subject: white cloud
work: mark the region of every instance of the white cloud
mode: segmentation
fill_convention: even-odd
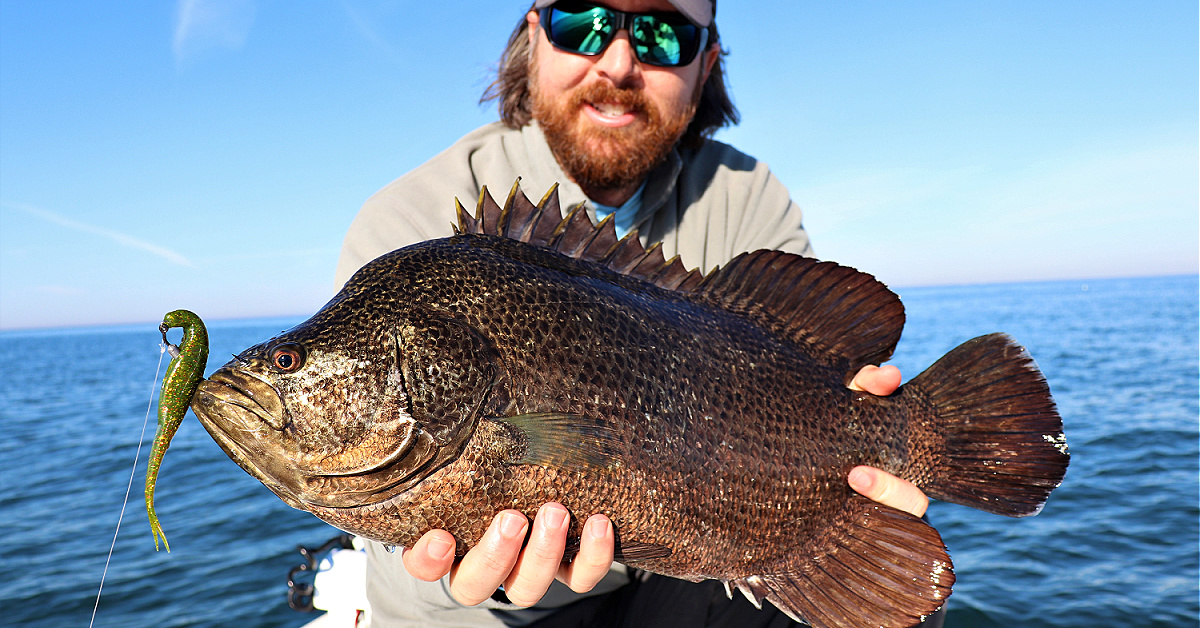
[[[195,54],[212,48],[239,49],[245,44],[255,17],[256,8],[253,0],[178,0],[173,40],[173,52],[178,63]]]
[[[28,204],[0,201],[4,206],[70,229],[103,237],[122,246],[151,253],[175,264],[186,267],[196,267],[191,261],[182,255],[170,249],[150,243],[135,237],[110,229],[74,220],[63,216],[57,213]]]

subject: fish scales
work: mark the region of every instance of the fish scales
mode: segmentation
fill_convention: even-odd
[[[430,255],[416,249],[406,265],[420,270],[419,276],[461,277],[465,280],[452,282],[454,291],[435,285],[406,289],[407,279],[366,290],[372,294],[406,294],[406,306],[426,307],[449,302],[468,324],[492,340],[506,368],[506,384],[517,414],[559,411],[586,416],[611,417],[624,426],[621,455],[622,469],[609,472],[655,478],[656,489],[663,490],[663,480],[678,487],[709,483],[707,467],[686,461],[705,459],[690,454],[707,440],[734,444],[725,458],[733,458],[735,449],[760,446],[758,435],[744,423],[718,421],[728,430],[696,430],[691,416],[727,416],[734,408],[720,407],[721,402],[753,396],[741,393],[727,398],[720,387],[737,385],[737,371],[713,357],[721,352],[715,346],[706,351],[698,336],[683,334],[680,330],[717,326],[717,322],[704,320],[704,312],[682,298],[666,305],[653,298],[631,298],[627,290],[611,290],[610,277],[598,282],[587,276],[571,276],[553,268],[563,261],[536,251],[532,259],[511,259],[512,251],[497,255],[483,244],[464,240],[456,246],[431,246]],[[508,507],[507,494],[538,496],[525,507],[535,511],[545,490],[525,491],[510,471],[525,473],[534,484],[545,482],[546,470],[535,465],[521,468],[491,464],[461,475],[483,479],[494,506]],[[709,373],[709,390],[677,400],[667,392],[679,380],[688,381],[688,373]],[[562,490],[566,501],[584,500],[587,484]],[[537,321],[510,315],[526,309],[538,311]],[[485,244],[505,248],[506,241],[497,240]],[[637,322],[654,320],[651,329]],[[476,494],[455,489],[451,495]],[[641,368],[631,369],[628,363],[636,361]],[[460,460],[471,459],[469,450]]]
[[[578,207],[562,220],[553,191],[535,206],[515,188],[503,208],[483,193],[474,219],[460,209],[459,235],[403,248],[369,263],[311,320],[245,351],[201,385],[192,409],[229,456],[286,501],[346,530],[383,542],[409,546],[431,528],[454,533],[460,555],[480,539],[496,512],[512,507],[532,516],[545,501],[560,501],[572,514],[569,535],[576,540],[587,515],[604,512],[614,522],[621,560],[651,571],[693,580],[714,578],[817,626],[906,625],[942,606],[955,577],[937,531],[913,516],[860,498],[844,482],[851,467],[867,463],[908,479],[936,497],[1014,516],[1034,514],[1062,479],[1068,461],[1059,419],[1043,379],[1024,350],[1001,334],[968,341],[890,397],[881,398],[845,387],[858,368],[890,357],[904,319],[898,299],[867,274],[769,250],[743,256],[705,278],[630,238],[617,241],[610,221],[594,227]]]
[[[811,530],[795,528],[796,513],[775,506],[796,502],[794,495],[824,495],[826,491],[809,490],[820,484],[848,492],[841,478],[853,463],[814,460],[817,456],[846,457],[815,442],[838,444],[834,416],[842,413],[840,399],[856,395],[840,385],[843,374],[821,369],[822,389],[805,384],[803,375],[814,369],[802,357],[748,322],[711,307],[646,286],[638,294],[592,268],[570,268],[561,256],[498,239],[483,242],[464,238],[452,244],[438,243],[408,251],[393,262],[416,270],[418,276],[464,278],[446,285],[416,285],[389,272],[378,275],[386,283],[363,291],[375,295],[405,294],[403,308],[451,307],[470,326],[491,339],[504,365],[514,414],[556,411],[608,418],[621,427],[620,450],[614,453],[622,468],[609,470],[608,484],[599,485],[580,475],[565,486],[536,466],[511,467],[491,461],[470,475],[485,478],[489,513],[513,505],[510,495],[527,496],[519,508],[533,513],[547,496],[540,484],[557,485],[572,512],[604,512],[610,486],[626,487],[631,513],[615,513],[618,530],[655,530],[655,540],[690,538],[695,521],[711,519],[710,528],[787,527],[786,535],[811,535]],[[665,513],[637,507],[651,488],[664,494],[695,494],[697,500]],[[745,485],[790,470],[793,486],[774,482],[757,491]],[[879,442],[880,449],[895,450],[905,426],[893,422],[888,440]],[[711,574],[710,558],[698,555],[685,567],[692,573]],[[672,393],[680,382],[694,382],[704,387],[680,397]],[[696,488],[709,486],[728,486],[724,501]],[[814,414],[834,419],[808,426],[794,418]],[[479,483],[451,491],[456,500],[479,489]],[[483,517],[465,537],[480,537],[489,519]],[[708,555],[723,555],[733,548],[709,546]],[[413,508],[434,510],[418,498]],[[536,311],[535,322],[517,312]],[[816,511],[801,501],[796,510]],[[709,465],[713,457],[727,465]]]

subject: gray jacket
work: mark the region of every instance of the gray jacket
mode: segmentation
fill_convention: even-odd
[[[709,141],[698,150],[677,150],[649,175],[643,194],[643,206],[633,221],[644,244],[662,242],[665,256],[679,255],[685,266],[709,270],[743,252],[766,248],[812,256],[800,209],[766,165],[721,142]],[[341,287],[357,269],[376,257],[411,243],[452,235],[455,197],[472,210],[483,185],[501,204],[518,176],[523,190],[535,203],[557,182],[563,208],[588,200],[579,187],[562,172],[536,123],[515,131],[495,122],[475,130],[426,163],[388,184],[365,203],[346,235],[337,270],[336,285]],[[406,574],[399,551],[390,554],[375,542],[368,544],[367,594],[370,602],[373,628],[433,626],[442,627],[520,626],[532,622],[581,597],[557,581],[537,606],[523,610],[490,599],[477,607],[463,607],[450,596],[447,579],[432,583],[420,581]],[[624,568],[616,566],[588,596],[609,592],[629,582]]]
[[[786,188],[762,163],[725,144],[709,140],[700,150],[677,150],[647,178],[642,209],[633,221],[644,243],[662,242],[665,256],[679,255],[686,266],[708,270],[743,252],[767,248],[812,255],[799,206],[792,202]],[[407,245],[429,239],[449,236],[455,219],[454,198],[472,211],[483,186],[502,204],[515,180],[520,177],[522,190],[535,202],[557,182],[563,208],[588,200],[580,188],[563,173],[536,123],[514,131],[497,122],[475,130],[424,164],[393,181],[367,200],[346,234],[335,278],[339,288],[357,269],[378,256]]]

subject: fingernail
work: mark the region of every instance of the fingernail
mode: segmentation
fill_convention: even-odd
[[[432,558],[439,560],[444,560],[452,554],[455,548],[454,543],[441,538],[437,538],[430,541],[427,546],[427,554]]]
[[[509,538],[513,538],[524,534],[526,521],[525,517],[517,513],[504,512],[499,515],[500,521],[500,531],[501,535]]]
[[[855,468],[849,473],[848,481],[851,486],[857,490],[862,492],[869,491],[873,485],[873,478],[871,474],[860,468]]]
[[[541,514],[544,524],[547,529],[556,530],[562,528],[567,519],[568,513],[565,509],[544,505],[541,510]]]
[[[594,538],[599,539],[603,539],[607,537],[611,530],[611,522],[606,518],[604,519],[593,519],[588,522],[588,533]]]

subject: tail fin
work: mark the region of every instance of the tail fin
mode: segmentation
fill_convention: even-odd
[[[1052,490],[1061,484],[1069,462],[1063,426],[1044,377],[1026,350],[1007,335],[998,333],[972,339],[957,347],[904,387],[919,389],[934,406],[946,444],[931,480],[922,487],[930,497],[982,509],[988,512],[1017,517],[1038,514]]]

